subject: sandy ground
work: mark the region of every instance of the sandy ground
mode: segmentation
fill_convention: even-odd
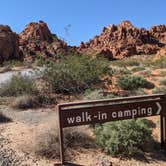
[[[53,159],[49,159],[36,155],[33,148],[38,138],[37,136],[46,131],[53,125],[51,124],[57,125],[57,117],[56,108],[46,109],[39,109],[22,111],[14,110],[7,106],[5,102],[0,100],[0,113],[2,113],[4,117],[0,119],[0,166],[53,166],[59,160]],[[146,153],[144,157],[140,157],[136,159],[130,159],[114,158],[105,154],[95,146],[89,147],[74,146],[74,147],[66,149],[66,160],[75,163],[86,166],[166,166],[166,154],[162,151],[160,149],[151,151]],[[166,71],[166,69],[157,69],[152,72],[150,77],[145,76],[140,72],[138,74],[143,76],[149,80],[149,81],[153,82],[155,86],[159,86],[158,82],[162,78],[158,75],[160,75],[161,71]],[[149,117],[148,119],[152,122],[154,126],[153,131],[154,138],[158,141],[160,141],[159,117]],[[0,74],[0,82],[4,81],[9,78],[14,74],[10,72]],[[151,89],[145,91],[151,95]],[[87,129],[84,131],[87,132]]]
[[[6,149],[8,153],[6,153],[6,158],[14,158],[18,160],[18,164],[17,162],[6,165],[13,166],[17,165],[24,166],[51,166],[59,160],[51,160],[38,156],[37,157],[33,151],[33,145],[35,142],[36,136],[39,133],[43,132],[48,129],[51,125],[57,121],[57,115],[55,110],[48,109],[44,109],[21,111],[15,111],[5,107],[1,107],[1,111],[2,113],[14,120],[12,122],[4,123],[0,123],[0,135],[1,145],[1,151]],[[145,158],[139,159],[135,159],[125,160],[118,158],[113,158],[103,153],[97,148],[72,147],[72,148],[66,150],[67,155],[69,153],[71,154],[66,159],[71,162],[87,166],[95,166],[93,165],[102,166],[107,166],[111,165],[111,163],[115,166],[122,166],[120,165],[129,166],[166,166],[166,156],[160,150],[154,153],[147,153]],[[153,134],[159,141],[159,129],[156,124]],[[148,118],[156,123],[158,121],[158,117]],[[4,165],[0,163],[0,166],[4,166]],[[13,113],[10,112],[13,111]]]

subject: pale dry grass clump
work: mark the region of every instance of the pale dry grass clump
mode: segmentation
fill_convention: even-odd
[[[36,108],[40,106],[40,104],[37,97],[36,96],[24,95],[22,96],[20,96],[14,99],[14,100],[11,104],[10,106],[15,109],[23,109]]]

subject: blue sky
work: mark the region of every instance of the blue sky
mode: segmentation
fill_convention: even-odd
[[[100,34],[103,27],[112,24],[119,24],[123,20],[130,20],[134,26],[139,27],[143,27],[148,28],[153,25],[166,24],[166,0],[5,0],[1,1],[0,20],[0,24],[3,24],[11,26],[12,30],[18,33],[20,33],[29,22],[41,20],[45,21],[48,25],[52,33],[56,33],[59,37],[64,39],[69,45],[78,45],[82,41],[87,41],[95,35]]]

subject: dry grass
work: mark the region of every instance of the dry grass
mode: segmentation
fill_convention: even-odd
[[[39,104],[38,99],[36,96],[24,95],[22,96],[20,96],[14,99],[14,100],[11,104],[10,106],[15,109],[23,109],[36,108],[40,106],[40,102]]]
[[[166,86],[166,78],[163,78],[159,81],[161,86]]]
[[[60,149],[59,150],[60,145],[59,142],[59,133],[58,124],[54,124],[47,128],[45,128],[36,132],[35,133],[33,137],[33,144],[27,146],[31,152],[37,155],[51,159],[59,159]],[[88,148],[94,146],[95,146],[90,137],[88,132],[90,132],[90,130],[88,126],[85,126],[81,127],[76,127],[68,128],[64,130],[64,145],[65,149],[69,148],[80,147]],[[70,156],[72,154],[69,152],[67,152],[66,156]],[[24,149],[25,147],[25,146],[23,147]],[[25,149],[23,150],[26,151]]]

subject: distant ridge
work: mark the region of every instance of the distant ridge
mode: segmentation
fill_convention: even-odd
[[[144,28],[138,29],[131,24],[130,21],[124,21],[117,25],[113,24],[103,28],[103,29],[100,35],[95,37],[87,42],[81,42],[79,47],[74,46],[72,47],[68,46],[65,42],[59,39],[56,35],[51,33],[46,23],[42,21],[37,22],[33,22],[27,25],[23,31],[19,34],[12,32],[9,26],[0,25],[0,63],[7,60],[16,59],[27,61],[33,61],[36,56],[41,56],[45,58],[49,57],[53,57],[55,58],[60,55],[67,55],[69,51],[79,53],[83,53],[93,55],[97,55],[99,54],[106,57],[110,60],[115,59],[119,59],[135,55],[147,54],[146,55],[166,52],[166,25],[160,25],[151,27],[149,31]]]

